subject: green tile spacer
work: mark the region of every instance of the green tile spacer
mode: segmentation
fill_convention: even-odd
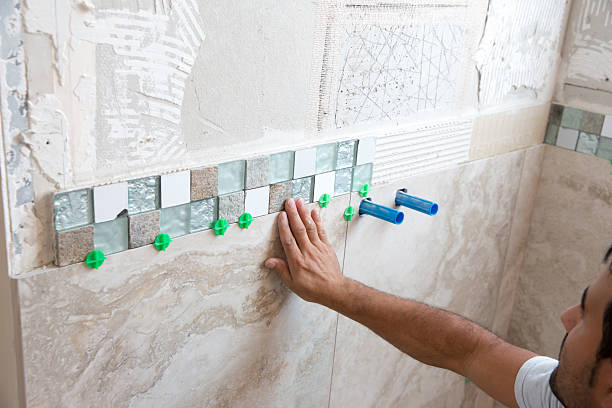
[[[169,245],[172,241],[170,237],[167,233],[160,233],[156,238],[153,244],[156,249],[160,251],[165,251],[168,247]]]
[[[466,383],[471,383],[471,380],[470,379],[466,377],[465,380]]]
[[[106,257],[102,251],[98,250],[92,250],[87,256],[85,260],[85,264],[90,268],[95,269],[93,268],[98,269],[104,262],[106,258]]]
[[[222,218],[216,221],[214,225],[213,229],[216,235],[224,235],[228,227],[228,221]]]
[[[351,221],[353,218],[355,214],[355,211],[354,207],[350,206],[346,208],[344,212],[344,217],[347,221]]]
[[[331,200],[331,196],[329,194],[325,193],[326,194],[322,194],[318,202],[321,208],[326,208]]]
[[[369,184],[364,184],[359,191],[359,195],[364,198],[368,195],[370,188]]]
[[[240,228],[247,229],[248,229],[251,224],[253,220],[253,218],[251,214],[246,212],[240,216],[238,223]]]

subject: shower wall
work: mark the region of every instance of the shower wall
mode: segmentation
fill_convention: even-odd
[[[440,203],[440,212],[434,217],[408,213],[400,228],[361,216],[347,223],[341,215],[348,205],[357,206],[361,197],[355,194],[336,197],[322,213],[344,274],[391,293],[431,303],[462,314],[505,337],[507,331],[542,160],[551,148],[540,145],[544,138],[567,11],[566,2],[500,1],[391,1],[252,2],[193,0],[11,0],[0,5],[2,28],[0,79],[3,141],[2,182],[7,245],[6,280],[15,290],[14,306],[23,358],[12,377],[21,379],[22,404],[32,407],[63,406],[317,406],[491,406],[493,401],[459,376],[416,363],[356,324],[325,308],[303,302],[261,265],[268,256],[281,255],[274,214],[256,218],[248,231],[232,224],[223,238],[208,230],[176,238],[164,253],[147,246],[111,255],[98,271],[80,265],[54,266],[53,193],[371,135],[378,140],[371,197],[389,206],[398,187]]]

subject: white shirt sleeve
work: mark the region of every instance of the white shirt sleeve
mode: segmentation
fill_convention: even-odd
[[[517,402],[520,408],[564,408],[564,406],[553,393],[549,383],[551,375],[560,362],[551,358],[539,356],[529,359],[520,369],[515,381],[514,391]]]

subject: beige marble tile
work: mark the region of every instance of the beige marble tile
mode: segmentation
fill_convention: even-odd
[[[149,246],[110,256],[99,272],[77,265],[19,280],[27,400],[29,407],[71,406],[122,407],[255,407],[324,407],[328,401],[337,318],[335,313],[318,305],[308,304],[289,292],[276,276],[262,267],[265,258],[281,253],[276,230],[276,214],[256,219],[248,231],[232,225],[224,237],[218,237],[209,231],[175,239],[166,252],[158,252]],[[322,213],[337,252],[341,257],[347,230],[342,214],[349,201],[349,195],[334,200]]]
[[[463,315],[489,328],[493,325],[497,299],[497,290],[501,282],[525,152],[519,151],[471,163],[442,172],[411,178],[406,181],[375,188],[372,195],[374,201],[391,206],[397,188],[406,187],[410,193],[439,203],[440,211],[434,218],[406,209],[404,225],[395,226],[364,216],[350,223],[345,258],[345,274],[375,288],[442,307]],[[331,393],[331,407],[441,407],[460,406],[464,396],[470,399],[464,379],[453,373],[425,366],[409,358],[365,328],[341,316],[339,320]]]
[[[550,107],[549,103],[541,105],[528,107],[479,116],[475,121],[470,146],[470,160],[475,160],[501,154],[539,144],[543,142]]]
[[[600,263],[605,251],[612,243],[612,167],[607,160],[551,146],[546,146],[541,175],[534,206],[526,248],[524,265],[519,280],[515,305],[508,334],[511,341],[518,345],[549,356],[557,357],[562,339],[565,333],[559,317],[565,309],[578,303],[583,290],[599,273]]]

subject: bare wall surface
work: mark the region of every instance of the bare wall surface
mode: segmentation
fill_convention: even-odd
[[[525,256],[524,266],[519,281],[516,300],[509,331],[509,338],[513,343],[551,357],[557,357],[562,339],[565,333],[560,318],[561,313],[567,308],[579,303],[582,292],[600,272],[601,261],[606,249],[612,244],[612,168],[609,161],[547,145],[535,201]]]

